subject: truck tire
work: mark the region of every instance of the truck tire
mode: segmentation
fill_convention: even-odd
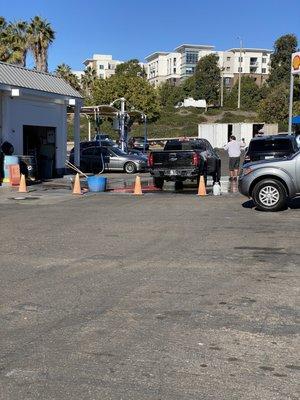
[[[273,212],[281,210],[286,207],[287,199],[287,195],[286,190],[283,184],[279,181],[275,179],[266,179],[257,183],[254,188],[252,192],[252,198],[257,208],[258,209],[264,211],[269,211]]]
[[[161,189],[163,188],[164,183],[164,179],[160,177],[154,177],[153,180],[153,184],[156,188]]]
[[[175,191],[178,191],[183,190],[183,182],[181,181],[175,181]]]

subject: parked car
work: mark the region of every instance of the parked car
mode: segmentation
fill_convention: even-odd
[[[277,211],[285,207],[288,199],[300,196],[300,149],[297,153],[274,160],[270,159],[262,161],[253,162],[245,164],[242,169],[239,178],[239,192],[248,197],[252,198],[258,209],[266,211]]]
[[[153,177],[154,185],[159,188],[163,187],[165,181],[175,181],[175,189],[182,189],[184,180],[194,180],[199,181],[200,175],[204,175],[206,180],[208,174],[212,176],[214,181],[219,181],[221,172],[221,161],[218,155],[206,139],[189,139],[184,140],[170,140],[166,142],[164,150],[150,152],[148,159],[148,164],[150,173]]]
[[[282,134],[277,135],[263,136],[253,138],[250,143],[245,155],[244,162],[245,163],[252,161],[255,161],[280,158],[296,153],[299,149],[297,141],[294,135]]]
[[[110,136],[105,134],[96,134],[94,140],[94,141],[98,142],[103,146],[116,146],[116,143],[112,140]]]
[[[141,136],[142,137],[130,137],[128,141],[128,148],[130,149],[134,149],[143,151],[145,146],[145,151],[148,151],[149,149],[149,144],[147,140],[145,143],[145,138]]]
[[[116,147],[109,147],[96,145],[94,144],[99,142],[93,142],[93,145],[83,145],[80,149],[80,169],[85,172],[99,173],[103,168],[103,161],[105,171],[123,171],[130,174],[139,171],[144,171],[147,167],[147,160],[142,156],[127,154],[118,148]],[[70,162],[74,164],[74,149],[72,149],[70,155]]]

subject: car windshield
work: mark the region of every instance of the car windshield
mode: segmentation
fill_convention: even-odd
[[[269,152],[280,151],[292,151],[293,147],[291,141],[287,139],[281,139],[279,140],[256,140],[250,143],[249,150],[251,152],[266,152],[271,151]]]

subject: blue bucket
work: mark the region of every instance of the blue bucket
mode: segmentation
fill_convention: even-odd
[[[102,176],[94,175],[95,176],[91,176],[87,177],[87,180],[89,191],[94,192],[102,192],[106,190],[106,184],[107,178]]]

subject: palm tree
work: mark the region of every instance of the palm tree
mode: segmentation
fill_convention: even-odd
[[[49,46],[55,38],[55,33],[50,24],[45,18],[44,21],[41,17],[35,16],[30,22],[28,29],[28,34],[29,44],[34,56],[36,67],[38,71],[48,72],[48,50]]]
[[[13,39],[16,53],[16,57],[19,61],[20,65],[24,67],[26,66],[26,58],[29,47],[29,43],[28,24],[26,21],[19,21],[15,23],[11,23],[9,26],[9,30]]]
[[[79,90],[80,90],[80,82],[78,78],[75,74],[72,73],[71,67],[64,63],[63,63],[59,65],[58,65],[55,71],[56,75],[62,78],[70,84],[74,89]]]
[[[92,67],[89,66],[85,69],[84,74],[81,78],[81,82],[82,86],[85,91],[87,95],[90,95],[92,87],[97,79],[97,75],[96,70]]]

